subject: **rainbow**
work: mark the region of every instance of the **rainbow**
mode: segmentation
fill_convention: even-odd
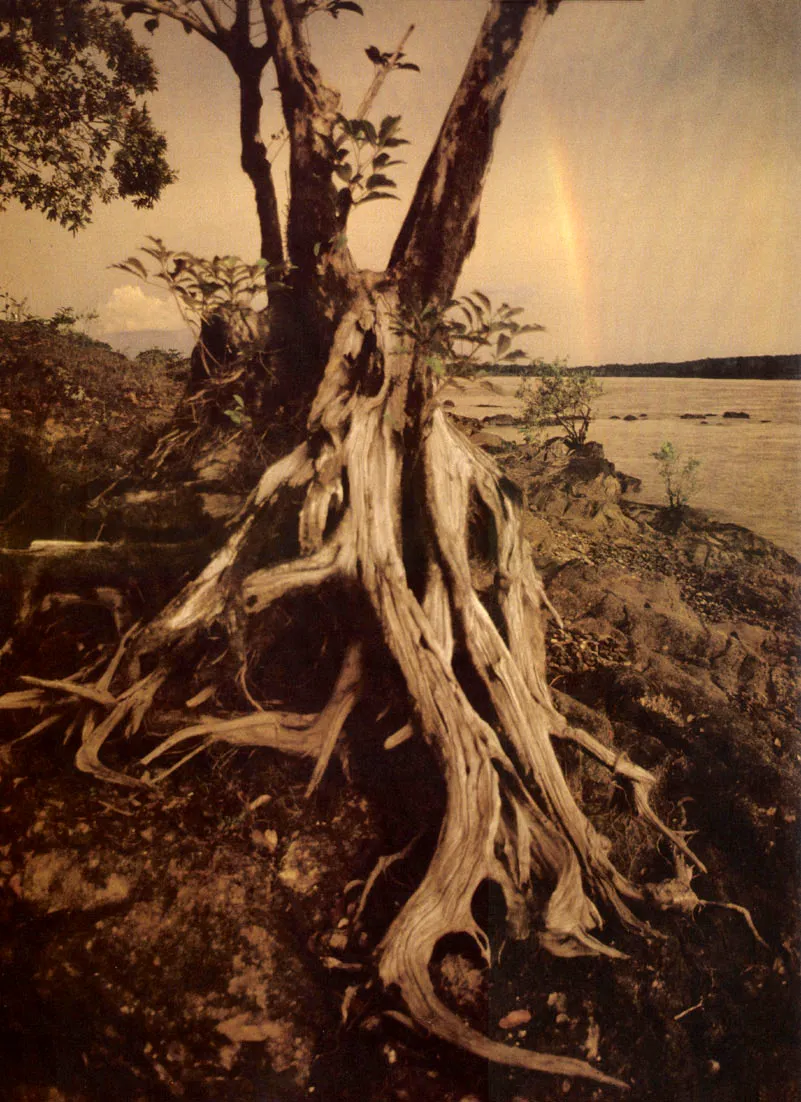
[[[596,363],[599,347],[599,313],[590,261],[590,250],[582,209],[575,196],[570,161],[569,150],[549,126],[548,133],[546,162],[557,215],[557,228],[562,247],[568,286],[576,303],[580,332],[575,343],[583,349],[579,359],[586,363]]]

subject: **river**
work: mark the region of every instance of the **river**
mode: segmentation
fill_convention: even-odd
[[[604,378],[602,395],[597,401],[589,438],[600,441],[607,457],[621,470],[643,480],[639,500],[658,503],[665,501],[664,488],[651,454],[668,440],[685,456],[701,459],[698,490],[690,503],[719,520],[744,525],[801,559],[801,382],[657,378]],[[503,412],[516,412],[520,407],[514,396],[520,382],[518,378],[494,377],[469,383],[465,390],[449,383],[441,395],[454,401],[458,413],[481,417]],[[748,412],[748,419],[724,418],[726,411]],[[705,420],[682,419],[682,414],[705,414]],[[496,429],[510,438],[516,435],[513,430]],[[622,419],[631,414],[638,418],[632,422]]]

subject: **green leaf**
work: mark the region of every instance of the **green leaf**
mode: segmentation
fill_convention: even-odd
[[[386,139],[392,136],[394,132],[397,128],[401,120],[401,116],[396,116],[388,115],[383,118],[380,124],[378,134],[379,144],[383,144]]]
[[[507,352],[511,344],[511,338],[505,333],[501,333],[498,338],[496,347],[498,356],[501,357]]]
[[[138,258],[134,257],[129,257],[125,262],[118,264],[111,265],[112,268],[117,268],[138,276],[145,281],[149,277],[146,268]]]
[[[333,170],[336,175],[345,182],[347,183],[351,181],[353,177],[353,169],[349,162],[334,166]]]
[[[385,139],[380,143],[387,148],[395,148],[403,145],[410,144],[408,140],[394,137],[389,137]]]
[[[358,206],[370,201],[378,199],[400,199],[396,194],[387,192],[372,191],[354,203],[354,206]]]
[[[420,68],[417,64],[409,62],[399,63],[396,67],[400,70],[410,70],[420,72]]]
[[[363,131],[367,140],[371,145],[376,146],[378,143],[377,133],[373,124],[367,119],[363,119],[361,122]]]
[[[353,0],[336,0],[336,8],[340,11],[351,11],[361,15],[365,15],[361,6]]]
[[[377,187],[393,187],[397,186],[395,182],[387,176],[379,173],[375,173],[367,178],[365,185],[369,190]]]

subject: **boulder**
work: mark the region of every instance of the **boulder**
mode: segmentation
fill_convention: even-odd
[[[747,412],[743,411],[725,411],[722,416],[729,419],[749,419],[751,415]]]
[[[509,442],[499,435],[485,430],[481,430],[472,437],[472,442],[489,451],[500,451],[504,450],[509,446]]]

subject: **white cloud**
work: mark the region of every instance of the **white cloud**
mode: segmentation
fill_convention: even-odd
[[[125,285],[114,289],[106,303],[100,310],[100,324],[103,333],[122,332],[135,332],[141,330],[173,330],[183,325],[176,306],[169,300],[145,292],[139,285]]]

